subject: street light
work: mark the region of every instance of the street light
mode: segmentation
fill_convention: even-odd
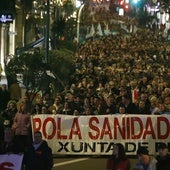
[[[84,8],[84,4],[82,4],[79,9],[77,19],[77,44],[79,44],[79,40],[80,28],[80,21],[82,9]]]
[[[49,34],[50,20],[50,5],[49,1],[51,0],[46,0],[46,23],[45,38],[45,49],[46,47],[45,52],[45,62],[48,63],[49,61]]]

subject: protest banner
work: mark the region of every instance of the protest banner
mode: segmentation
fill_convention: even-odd
[[[135,155],[139,146],[144,146],[149,148],[151,155],[156,153],[158,144],[163,142],[170,146],[170,115],[127,115],[117,115],[119,114],[111,115],[103,115],[97,116],[93,115],[89,116],[80,116],[58,115],[51,115],[38,115],[32,116],[32,123],[33,131],[41,131],[45,140],[46,140],[52,149],[54,154],[89,155],[110,155],[112,152],[114,143],[122,143],[125,147],[126,153],[129,155]]]

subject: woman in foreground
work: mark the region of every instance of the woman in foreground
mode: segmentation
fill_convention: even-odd
[[[121,143],[118,143],[114,145],[113,153],[109,159],[107,161],[106,170],[130,170],[130,162],[126,155],[124,147]]]

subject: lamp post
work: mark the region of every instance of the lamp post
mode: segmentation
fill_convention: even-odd
[[[48,63],[49,61],[49,34],[50,20],[50,2],[49,1],[51,0],[46,0],[46,23],[45,38],[45,62]]]
[[[79,9],[78,14],[77,18],[78,16],[77,21],[77,44],[79,44],[79,40],[80,28],[80,21],[82,9],[84,8],[84,4],[82,4]]]

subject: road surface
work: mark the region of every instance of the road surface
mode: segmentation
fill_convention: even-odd
[[[107,159],[105,158],[98,158],[79,157],[77,158],[55,158],[54,161],[54,165],[53,170],[105,170],[106,164]],[[131,164],[131,168],[132,168],[134,164],[137,160],[135,159],[130,159]]]

